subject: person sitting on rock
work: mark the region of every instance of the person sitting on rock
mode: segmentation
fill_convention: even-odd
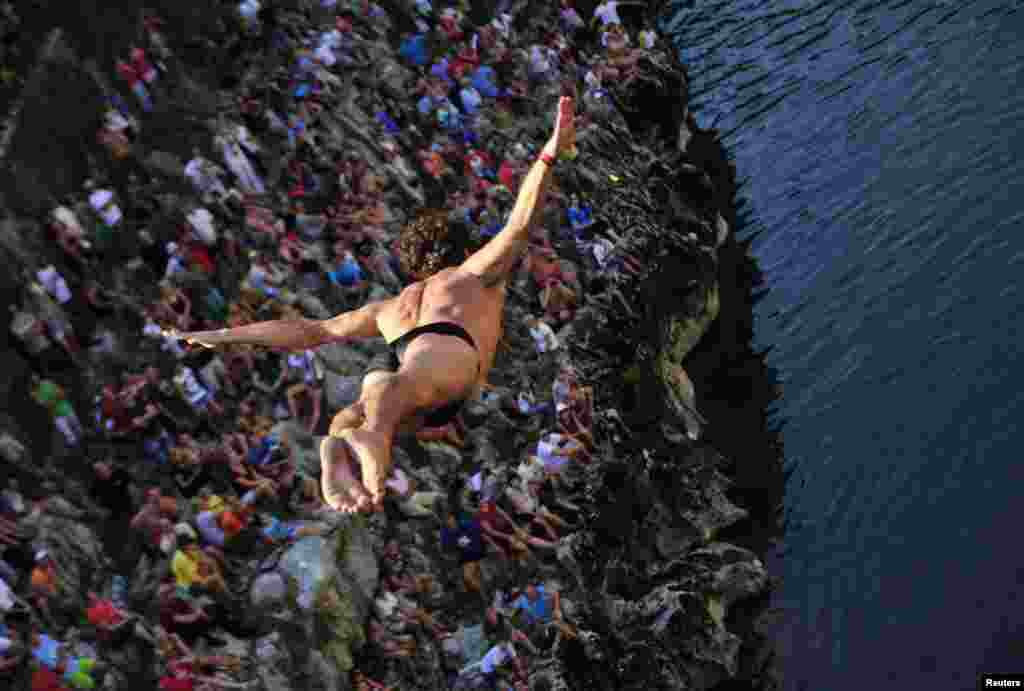
[[[532,582],[527,585],[526,591],[511,603],[512,609],[516,611],[523,620],[524,627],[528,630],[536,630],[552,621],[563,622],[564,618],[561,606],[561,596],[559,590],[553,589],[548,593],[543,583]]]
[[[88,605],[85,610],[86,618],[97,630],[105,640],[109,641],[120,634],[130,630],[126,628],[127,625],[136,621],[137,616],[115,606],[110,599],[102,599],[94,592],[87,593]]]
[[[369,374],[363,382],[360,400],[339,413],[348,424],[339,437],[327,437],[321,447],[324,497],[333,508],[349,511],[382,509],[385,480],[391,469],[391,445],[400,427],[411,432],[424,425],[435,426],[446,424],[486,381],[498,339],[507,280],[525,248],[550,178],[549,170],[557,154],[570,152],[574,145],[574,100],[570,96],[561,98],[554,132],[524,184],[505,230],[472,255],[464,243],[457,249],[444,211],[419,216],[402,234],[404,273],[416,280],[399,297],[370,304],[322,323],[304,320],[267,322],[229,330],[178,334],[189,343],[210,347],[228,343],[246,343],[293,349],[306,349],[333,341],[384,334],[394,346],[394,358],[386,372]],[[365,485],[356,482],[349,463],[361,461]]]
[[[510,515],[498,506],[494,500],[483,500],[480,505],[477,515],[482,531],[484,540],[500,555],[506,558],[519,559],[525,558],[528,549],[518,536],[520,530]]]
[[[171,563],[171,570],[175,577],[177,586],[191,591],[196,589],[218,594],[228,593],[228,588],[219,565],[211,555],[202,551],[196,541],[184,537],[179,540],[178,550],[174,554]]]
[[[538,353],[541,354],[550,353],[562,346],[554,331],[548,323],[534,315],[527,315],[525,323],[533,340]]]
[[[306,429],[312,434],[319,422],[321,411],[322,389],[319,383],[323,376],[313,351],[307,350],[303,353],[289,355],[287,360],[290,380],[294,382],[286,391],[286,397],[291,415],[294,420],[303,424]],[[311,409],[308,416],[301,414],[300,407],[303,403],[307,403]]]
[[[385,658],[406,658],[411,657],[415,654],[417,647],[415,638],[411,635],[399,636],[390,635],[387,630],[375,617],[371,617],[367,627],[368,638],[377,645]]]
[[[47,550],[41,549],[35,553],[35,563],[30,576],[30,590],[32,602],[48,617],[52,616],[51,603],[60,595],[59,581],[56,563],[50,556]]]
[[[441,543],[444,548],[457,552],[459,564],[462,570],[463,584],[467,592],[482,593],[480,561],[485,556],[479,520],[472,518],[459,520],[454,512],[448,511],[446,518],[446,523],[441,532]]]
[[[173,637],[193,646],[201,637],[210,645],[217,646],[226,645],[225,641],[212,634],[215,625],[211,614],[203,607],[199,606],[191,596],[175,586],[172,579],[171,583],[161,585],[158,590],[159,618],[163,632],[158,634],[158,642],[162,639]]]
[[[167,679],[185,681],[191,685],[187,688],[200,688],[191,684],[199,682],[214,688],[223,687],[219,683],[222,679],[203,676],[219,669],[236,673],[241,670],[241,660],[235,656],[197,656],[178,636],[170,637],[162,634],[158,639],[158,651],[166,668],[166,674],[160,681],[161,689],[181,688],[175,685],[166,683]]]

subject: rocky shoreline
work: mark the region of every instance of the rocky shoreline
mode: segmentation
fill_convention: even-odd
[[[751,352],[751,307],[760,279],[755,265],[732,233],[737,224],[735,171],[714,131],[701,131],[688,108],[688,75],[669,42],[662,36],[658,46],[638,60],[639,76],[608,86],[608,105],[589,107],[594,123],[580,133],[578,159],[557,171],[559,188],[588,198],[598,230],[643,263],[643,271],[603,281],[558,335],[584,385],[594,388],[593,462],[582,468],[573,501],[581,507],[581,528],[560,540],[555,560],[541,566],[542,575],[561,592],[566,615],[578,634],[530,665],[529,689],[714,689],[729,681],[772,688],[765,670],[771,652],[755,629],[772,582],[759,556],[777,533],[783,480],[776,432],[766,422],[776,384],[761,355]],[[381,574],[380,554],[386,539],[397,539],[422,572],[449,582],[433,523],[398,519],[391,513],[369,519],[329,518],[330,533],[264,556],[246,572],[257,636],[231,639],[227,651],[248,661],[250,689],[352,689],[348,672],[357,667],[393,689],[448,689],[444,645],[424,636],[413,658],[396,662],[367,655],[366,623],[374,610]],[[543,376],[553,363],[537,362],[522,322],[531,305],[510,297],[506,318],[509,345],[496,362],[491,399],[474,402],[466,411],[468,454],[435,443],[403,445],[397,456],[425,490],[449,495],[466,468],[504,474],[536,435],[508,417],[497,400],[514,396],[526,362]],[[95,512],[76,470],[56,481],[64,464],[83,462],[59,443],[42,442],[53,430],[33,434],[26,414],[10,407],[4,431],[24,446],[4,454],[8,465],[25,481],[53,481],[64,496],[35,517],[38,543],[63,556],[71,588],[87,589],[91,570],[108,573]],[[49,255],[40,248],[40,225],[24,212],[43,208],[47,194],[21,195],[25,180],[6,181],[8,215],[0,241],[6,260],[34,265]],[[383,165],[371,115],[352,99],[322,125],[376,166]],[[392,81],[399,94],[407,72],[395,54],[398,27],[413,24],[410,10],[383,2],[389,33],[363,47],[378,67],[373,83]],[[332,409],[356,395],[359,371],[377,345],[366,350],[339,348],[319,354],[328,372],[327,401]],[[149,172],[178,185],[188,144],[182,140],[175,151],[154,144],[142,163]],[[395,176],[388,207],[412,209],[429,197],[429,187]],[[316,438],[283,421],[308,472],[317,473]],[[148,664],[142,650],[129,650],[115,664],[125,671],[115,688],[133,688],[131,670]],[[144,560],[130,579],[140,600],[164,565]],[[479,615],[441,596],[432,606],[450,611],[452,623],[468,628]],[[45,190],[59,197],[79,174],[49,175]],[[503,583],[502,562],[491,558],[483,564],[485,580]],[[228,90],[204,96],[210,108],[195,120],[217,113]],[[539,126],[517,129],[521,139],[539,145]],[[132,278],[113,266],[114,286],[131,286]],[[82,404],[89,382],[102,378],[102,367],[82,377]],[[588,19],[597,3],[580,0],[575,7]],[[18,368],[20,357],[5,344],[7,358]],[[18,383],[11,379],[8,400],[16,400]],[[146,361],[142,356],[124,362],[133,369]],[[655,17],[659,3],[652,3],[644,17]],[[201,91],[199,78],[184,87]]]

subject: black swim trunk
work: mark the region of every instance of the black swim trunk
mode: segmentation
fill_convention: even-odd
[[[409,344],[417,337],[426,334],[438,334],[458,337],[463,340],[476,350],[476,344],[472,337],[464,328],[457,324],[449,322],[438,322],[413,328],[389,344],[389,351],[385,354],[372,359],[367,369],[367,373],[378,370],[394,372],[400,368],[401,358]],[[426,427],[441,427],[452,421],[457,415],[465,403],[465,399],[456,399],[426,413],[423,422]]]

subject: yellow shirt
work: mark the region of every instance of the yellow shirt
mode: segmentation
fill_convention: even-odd
[[[219,513],[225,510],[226,506],[224,499],[218,495],[212,495],[207,498],[206,505],[206,510],[213,513]]]
[[[198,562],[180,550],[176,551],[171,563],[171,570],[176,580],[177,585],[186,587],[190,587],[197,579],[198,573]]]

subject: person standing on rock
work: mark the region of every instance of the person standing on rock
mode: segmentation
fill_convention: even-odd
[[[531,228],[539,221],[556,155],[573,153],[575,144],[575,95],[560,98],[554,132],[522,184],[518,199],[502,231],[472,255],[448,223],[445,211],[426,212],[403,229],[400,244],[402,271],[415,281],[394,298],[375,302],[326,320],[275,320],[226,329],[190,333],[168,332],[190,344],[211,348],[237,342],[299,351],[353,338],[385,337],[391,349],[387,364],[376,368],[373,362],[363,381],[360,399],[334,416],[328,437],[321,443],[322,487],[325,502],[337,511],[350,512],[382,510],[386,481],[392,465],[392,444],[396,433],[446,425],[486,382],[501,333],[507,280],[528,246]],[[358,481],[353,461],[361,465],[362,482]]]

